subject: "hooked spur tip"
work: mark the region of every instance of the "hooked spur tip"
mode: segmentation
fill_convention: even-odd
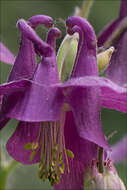
[[[27,38],[33,42],[37,51],[42,55],[45,56],[49,56],[51,55],[53,50],[52,49],[47,43],[42,41],[38,36],[32,27],[28,25],[28,23],[23,19],[19,19],[17,23],[17,25],[20,30],[25,36]]]
[[[24,24],[25,20],[21,18],[21,19],[18,20],[16,24],[16,27],[20,27],[23,22]]]
[[[31,17],[30,17],[28,21],[30,26],[34,28],[36,28],[39,24],[43,24],[47,27],[49,28],[53,26],[53,22],[54,23],[52,18],[46,15],[36,15]]]
[[[18,20],[16,24],[16,28],[17,26],[21,32],[23,32],[27,29],[25,28],[29,28],[29,26],[27,26],[27,21],[25,21],[25,20],[21,18],[21,19]]]
[[[50,29],[48,33],[48,35],[50,35],[52,37],[56,38],[60,38],[62,34],[60,30],[58,28],[54,27]]]
[[[76,25],[71,28],[68,28],[67,31],[68,34],[71,35],[72,35],[77,32],[78,33],[80,34],[81,32],[81,30],[79,26]]]
[[[68,28],[72,28],[73,26],[72,21],[72,17],[69,17],[66,21],[66,25]]]
[[[35,31],[31,28],[32,27],[28,25],[28,22],[23,19],[19,19],[17,22],[16,26],[18,27],[22,34],[23,33],[28,39],[32,40],[30,39],[34,37],[33,36],[35,37],[36,35]]]

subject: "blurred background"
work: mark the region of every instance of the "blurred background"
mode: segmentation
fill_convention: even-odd
[[[83,1],[79,0],[72,0],[74,1],[68,0],[40,0],[42,1],[36,0],[0,0],[0,39],[16,56],[17,54],[19,45],[20,37],[20,33],[16,27],[16,23],[18,19],[23,18],[27,20],[30,17],[37,14],[45,14],[50,16],[54,18],[55,22],[55,26],[59,27],[62,32],[62,37],[57,43],[57,47],[58,47],[63,38],[66,33],[66,29],[63,23],[60,19],[66,20],[67,17],[73,15],[75,7],[77,6],[81,7]],[[48,182],[44,183],[38,179],[37,169],[38,171],[38,165],[26,166],[19,164],[18,166],[8,177],[6,189],[20,190],[20,189],[24,190],[29,189],[41,189],[43,190],[48,189],[52,189],[48,183]],[[96,0],[92,8],[88,19],[93,26],[95,30],[96,34],[108,23],[112,20],[116,18],[119,10],[120,0]],[[115,129],[118,132],[111,138],[109,142],[111,145],[121,139],[127,131],[127,118],[125,114],[115,111],[111,110],[103,109],[101,114],[103,127],[104,132],[106,136],[110,135]],[[4,151],[6,159],[9,160],[11,159],[7,153],[5,147],[6,142],[12,134],[15,129],[16,125],[16,121],[11,121],[0,133],[0,142]],[[11,68],[12,67],[3,63],[0,63],[0,77],[1,83],[6,81]],[[127,172],[126,174],[127,167],[127,163],[125,161],[121,163],[116,165],[118,172],[120,176],[123,180],[126,185],[127,183]],[[47,30],[41,26],[37,31],[44,40],[45,36]]]

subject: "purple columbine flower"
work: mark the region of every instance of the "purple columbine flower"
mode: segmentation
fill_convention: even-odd
[[[107,107],[126,112],[126,98],[127,92],[125,88],[120,87],[107,79],[98,77],[96,54],[96,38],[92,27],[87,21],[79,17],[70,17],[67,21],[69,35],[78,32],[79,34],[79,45],[74,67],[70,80],[63,84],[60,84],[57,69],[56,58],[54,49],[55,45],[55,38],[59,36],[60,32],[57,28],[53,28],[49,31],[47,39],[47,44],[44,45],[33,31],[32,29],[23,19],[19,20],[18,25],[24,36],[33,42],[37,54],[42,55],[42,60],[37,66],[32,78],[26,81],[30,82],[22,95],[18,97],[16,102],[10,100],[15,97],[15,92],[4,97],[2,107],[3,115],[8,118],[14,118],[21,121],[7,144],[7,149],[10,155],[18,161],[24,164],[30,164],[40,162],[39,167],[39,174],[41,179],[48,179],[53,184],[61,184],[54,187],[57,189],[75,189],[73,188],[83,189],[83,179],[84,171],[87,166],[93,159],[97,159],[97,152],[98,146],[104,148],[105,151],[110,150],[101,128],[100,117],[100,110],[101,106]]]
[[[119,17],[110,24],[104,28],[104,29],[98,36],[98,45],[99,47],[103,46],[107,48],[108,47],[112,45],[115,47],[115,50],[111,58],[111,60],[106,72],[106,77],[110,79],[116,83],[122,86],[126,85],[127,83],[127,0],[121,0],[121,5],[120,10]]]

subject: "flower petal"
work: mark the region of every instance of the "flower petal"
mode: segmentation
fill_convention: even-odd
[[[28,37],[33,41],[37,43],[34,43],[39,46],[40,49],[44,49],[42,52],[46,54],[42,54],[43,58],[43,59],[42,63],[38,64],[36,70],[33,77],[33,81],[29,86],[29,87],[25,89],[24,93],[13,93],[8,95],[10,96],[5,96],[3,102],[2,110],[6,117],[13,118],[24,121],[51,121],[58,120],[59,118],[62,102],[61,98],[63,97],[59,90],[58,94],[57,92],[57,88],[56,87],[52,88],[48,87],[50,84],[58,82],[59,78],[58,79],[58,74],[56,60],[55,54],[53,49],[49,44],[45,43],[39,38],[31,27],[22,19],[18,22],[19,26],[24,35]],[[46,57],[48,53],[49,48],[52,53],[50,57]],[[32,72],[28,72],[28,74],[32,74]],[[53,33],[55,34],[59,32],[58,31]],[[56,36],[53,37],[56,38]],[[41,50],[40,53],[42,53]]]
[[[124,136],[122,140],[120,140],[117,144],[113,145],[111,155],[112,160],[117,163],[118,162],[122,161],[123,160],[127,159],[127,136]]]
[[[7,47],[1,42],[0,43],[0,61],[3,62],[13,65],[11,64],[14,64],[15,58],[16,57],[12,54],[14,53],[11,53]]]
[[[34,48],[32,42],[27,39],[22,35],[21,40],[19,52],[17,57],[16,58],[14,65],[11,71],[10,75],[8,79],[9,82],[15,80],[19,80],[25,78],[31,78],[34,72],[35,68],[35,62],[36,64],[35,55]]]
[[[13,83],[8,83],[1,86],[0,87],[0,94],[9,94],[8,95],[4,95],[3,100],[3,102],[1,108],[1,119],[2,117],[1,123],[4,117],[4,120],[6,116],[4,115],[7,106],[8,108],[10,103],[11,103],[15,104],[16,100],[21,98],[22,97],[22,93],[20,92],[15,92],[15,96],[12,96],[13,92],[16,90],[18,90],[19,91],[23,84],[22,82],[16,82],[16,80],[20,80],[24,78],[31,78],[34,72],[35,68],[35,54],[34,47],[31,41],[29,41],[22,33],[20,47],[18,55],[15,60],[14,64],[8,79],[8,82],[12,82]],[[7,105],[6,103],[7,101]]]
[[[62,85],[63,89],[68,89],[68,90],[72,87],[85,87],[100,86],[101,88],[101,105],[104,107],[117,110],[123,112],[127,113],[127,88],[123,87],[120,86],[116,84],[110,80],[106,78],[102,77],[86,76],[87,77],[83,77],[75,78],[74,80],[74,78],[68,81]]]
[[[84,166],[81,162],[77,161],[72,161],[74,160],[70,161],[69,160],[70,172],[70,173],[67,172],[67,168],[64,174],[61,179],[60,183],[58,185],[54,185],[54,189],[57,190],[82,190],[85,188],[83,187],[84,181]]]
[[[27,121],[50,121],[58,120],[60,115],[60,112],[63,101],[63,96],[61,90],[54,86],[55,87],[50,87],[50,83],[51,84],[57,81],[58,81],[58,73],[53,73],[56,72],[55,67],[52,67],[52,62],[50,63],[51,60],[48,57],[47,62],[39,63],[35,73],[34,76],[33,80],[29,86],[22,95],[23,96],[17,96],[14,92],[11,97],[10,95],[4,105],[3,108],[7,117],[14,118],[18,120]],[[15,98],[15,102],[13,101],[12,100],[12,96],[14,100]]]
[[[77,160],[78,160],[85,164],[90,164],[92,159],[97,159],[97,149],[99,147],[95,144],[87,140],[85,140],[79,136],[77,130],[76,125],[74,119],[73,113],[71,112],[67,112],[66,114],[65,127],[64,125],[65,132],[65,136],[66,148],[71,150],[72,151],[74,155],[74,159]]]
[[[111,83],[110,81],[107,81],[108,86],[106,85],[101,87],[101,103],[102,107],[110,109],[112,109],[122,112],[127,113],[127,89],[116,85],[116,89],[114,90],[112,87],[114,86],[115,88],[115,83]]]
[[[51,56],[47,57],[47,53],[46,51],[46,55],[43,55],[43,57],[42,62],[38,64],[32,81],[28,88],[25,90],[23,96],[17,97],[17,101],[12,103],[11,99],[8,99],[9,103],[6,102],[6,104],[3,109],[4,109],[7,117],[14,118],[18,120],[27,121],[32,121],[36,122],[43,121],[54,121],[59,119],[61,108],[63,101],[63,95],[61,91],[61,90],[54,86],[52,88],[52,85],[59,82],[59,78],[58,74],[56,61],[55,50],[51,48],[52,52]],[[53,28],[49,31],[48,35],[48,39],[47,40],[50,45],[54,46],[55,40],[60,34],[59,30],[55,28]],[[47,47],[51,47],[48,44],[47,43]],[[15,97],[15,95],[13,92],[13,96]],[[24,21],[22,22],[26,25]]]
[[[71,77],[77,77],[95,75],[95,77],[98,73],[96,55],[96,37],[94,31],[92,27],[85,19],[80,17],[76,17],[72,16],[67,19],[66,23],[68,27],[68,33],[71,35],[78,31],[79,35],[79,38],[78,49],[74,66]]]
[[[110,149],[108,144],[103,134],[100,121],[100,106],[101,108],[100,100],[101,102],[100,96],[100,92],[98,87],[91,87],[83,88],[79,87],[76,87],[69,89],[66,95],[67,99],[67,103],[69,104],[71,108],[73,113],[77,131],[80,137],[84,139],[94,143],[106,149]]]
[[[4,109],[6,109],[4,105],[7,100],[6,101],[6,97],[5,95],[8,95],[12,94],[14,92],[16,93],[15,98],[17,95],[17,97],[21,96],[21,95],[26,87],[28,86],[29,82],[30,81],[24,80],[18,80],[20,81],[16,81],[7,83],[0,85],[0,97],[1,98],[0,107],[0,130],[8,123],[9,119],[8,117],[7,119],[4,113]],[[15,103],[16,101],[16,97],[15,99],[12,99],[9,101]],[[1,96],[2,95],[3,95],[5,96]]]
[[[23,164],[32,164],[36,163],[40,161],[40,154],[39,150],[31,162],[30,160],[30,156],[32,152],[32,150],[25,150],[24,148],[25,144],[33,142],[35,142],[37,138],[39,131],[40,124],[39,123],[23,122],[19,122],[19,123],[15,131],[8,141],[6,146],[7,148],[8,153],[17,161]]]
[[[5,83],[0,85],[0,95],[9,94],[13,92],[19,91],[23,91],[25,88],[26,87],[28,86],[29,82],[30,81],[24,80],[17,80],[19,81],[8,82],[10,83]]]

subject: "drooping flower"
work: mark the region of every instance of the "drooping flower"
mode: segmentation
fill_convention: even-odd
[[[118,18],[112,22],[112,23],[105,27],[103,31],[98,35],[98,45],[99,47],[103,46],[106,48],[107,48],[112,45],[115,47],[115,50],[111,58],[111,60],[106,72],[106,77],[110,79],[114,82],[122,86],[126,85],[127,83],[127,0],[121,0],[121,4],[120,11]]]
[[[74,124],[73,120],[73,116],[72,113],[66,113],[70,116],[67,116],[66,118],[69,124],[65,123],[65,129],[68,130],[70,126],[70,134],[72,134],[73,135],[66,136],[66,146],[74,152],[74,156],[79,151],[81,151],[79,155],[78,156],[79,159],[71,161],[71,164],[70,164],[72,171],[70,174],[65,174],[62,178],[60,184],[55,186],[56,189],[83,189],[83,177],[84,175],[87,171],[88,164],[90,164],[92,160],[92,159],[97,158],[97,149],[96,144],[92,143],[88,141],[82,141],[82,138],[79,137],[77,132],[73,130],[75,130],[76,126],[75,127],[76,119]],[[91,60],[90,57],[92,51],[89,52],[89,50],[90,46],[86,46],[87,50],[84,53],[85,49],[84,44],[87,44],[87,42],[83,44],[83,37],[82,39],[80,35],[79,41],[81,39],[79,42],[80,46],[79,44],[75,65],[73,71],[72,76],[77,77],[76,75],[82,76],[86,74],[89,75],[90,67],[92,71],[92,66],[90,65],[86,70],[86,67],[82,67],[86,64],[84,63],[88,64],[88,60],[91,65],[94,57],[91,56]],[[81,24],[82,28],[80,28],[81,30],[84,26],[82,22],[83,20],[80,18],[77,18],[76,26]],[[74,23],[76,19],[73,18],[75,17],[71,17],[70,20],[68,18],[67,24],[72,18],[72,23],[71,21],[69,26],[74,27]],[[79,28],[75,27],[69,31],[70,34],[74,32],[74,29],[79,32],[79,29]],[[82,105],[80,101],[80,97],[81,91],[79,93],[79,102],[75,100],[75,107],[77,107],[77,106],[76,102]],[[82,36],[85,38],[84,41],[87,40],[86,37],[86,33]],[[77,81],[80,80],[80,85],[83,84],[80,79],[82,78],[78,78]],[[89,77],[86,83],[87,84],[88,84],[90,78]],[[81,115],[80,110],[82,110],[80,107],[78,110]],[[86,60],[88,59],[85,60],[85,56],[90,59]],[[125,96],[125,100],[124,104],[126,104],[126,98]],[[71,84],[71,80],[67,83]],[[82,131],[80,127],[79,133]],[[75,116],[77,116],[78,118],[78,116],[77,112]],[[76,140],[74,144],[74,139],[78,139]],[[93,79],[96,80],[96,77]],[[78,53],[80,53],[80,57],[79,55]],[[89,33],[90,35],[90,30]],[[82,52],[82,57],[81,55]],[[113,87],[114,83],[112,86]],[[103,87],[102,90],[103,92]],[[77,92],[78,94],[78,89]],[[84,107],[86,106],[85,104]],[[87,107],[88,109],[88,104]]]
[[[38,43],[38,38],[37,36],[30,27],[24,20],[19,20],[18,25],[24,36],[32,41],[36,49],[36,52],[43,56],[41,62],[38,64],[33,76],[29,81],[29,85],[25,89],[22,96],[15,102],[8,104],[9,98],[15,97],[15,92],[8,96],[4,98],[2,108],[3,114],[7,117],[23,121],[19,125],[7,144],[7,149],[11,156],[23,164],[30,164],[40,162],[39,169],[39,174],[42,179],[48,178],[52,185],[60,182],[60,186],[57,184],[55,188],[75,189],[73,188],[83,189],[83,177],[85,168],[92,160],[97,158],[97,146],[102,147],[106,150],[110,150],[101,128],[100,117],[100,110],[101,106],[105,105],[110,108],[116,109],[121,111],[126,112],[126,97],[127,93],[126,89],[120,87],[107,79],[98,77],[96,54],[96,38],[93,30],[90,24],[85,20],[79,17],[70,17],[67,21],[69,35],[78,32],[79,34],[79,42],[77,56],[70,80],[63,84],[59,83],[54,47],[55,39],[59,34],[58,29],[51,29],[48,34],[47,42],[50,47],[47,52],[41,41]],[[66,104],[68,104],[70,111],[66,113]]]

